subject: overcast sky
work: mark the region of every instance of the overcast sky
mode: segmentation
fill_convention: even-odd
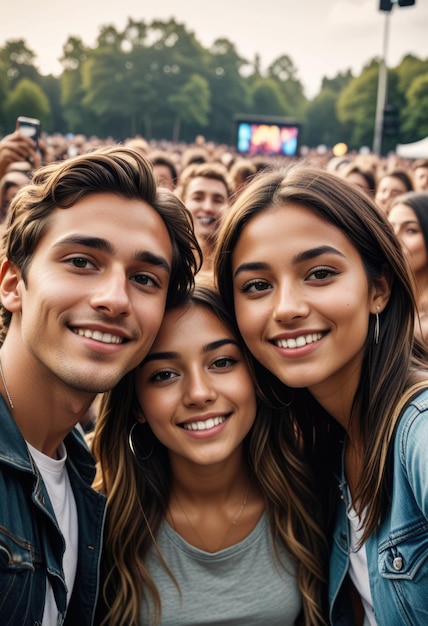
[[[365,64],[373,58],[382,56],[386,18],[386,13],[379,11],[379,0],[213,0],[209,3],[198,0],[95,0],[3,0],[0,24],[0,46],[10,39],[24,39],[26,43],[37,55],[36,64],[41,73],[58,75],[61,71],[59,59],[68,36],[79,36],[85,45],[94,46],[101,26],[114,24],[119,31],[125,27],[128,17],[149,23],[154,19],[167,20],[173,17],[193,32],[202,45],[209,47],[218,37],[226,37],[236,46],[238,53],[251,60],[258,52],[264,69],[280,55],[287,54],[293,62],[309,99],[318,93],[323,76],[334,77],[338,72],[352,69],[358,75]],[[390,67],[397,65],[405,54],[411,53],[423,59],[428,58],[428,0],[416,0],[415,6],[405,7],[395,6],[389,16],[389,34],[386,59]]]

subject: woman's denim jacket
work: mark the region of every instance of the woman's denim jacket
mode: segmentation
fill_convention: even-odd
[[[57,524],[47,492],[41,477],[29,454],[27,446],[4,401],[0,395],[0,626],[36,626],[42,623],[45,599],[47,574],[52,585],[58,609],[57,625],[88,626],[93,624],[95,607],[98,594],[99,566],[105,511],[105,498],[91,489],[90,485],[94,476],[94,462],[80,435],[74,430],[64,440],[67,451],[67,468],[77,506],[79,525],[78,565],[73,592],[66,615],[66,588],[62,566],[64,540]]]
[[[428,391],[424,390],[408,403],[398,425],[394,440],[392,497],[390,510],[384,520],[366,542],[370,586],[377,626],[428,626]],[[342,500],[339,506],[331,556],[329,594],[331,626],[348,626],[354,623],[346,590],[345,580],[349,563],[349,530],[346,512],[347,489],[343,479],[341,486]]]

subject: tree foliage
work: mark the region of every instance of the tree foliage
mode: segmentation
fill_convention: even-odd
[[[38,85],[24,77],[12,90],[8,95],[5,106],[6,119],[10,128],[14,128],[16,118],[20,115],[41,119],[42,127],[48,123],[50,112],[50,105],[46,95]]]
[[[139,134],[147,138],[192,140],[202,132],[208,140],[231,143],[234,116],[238,113],[292,117],[303,124],[305,142],[310,146],[322,144],[329,146],[344,140],[352,148],[372,144],[376,110],[379,63],[373,58],[356,77],[349,69],[331,78],[323,77],[320,92],[311,100],[307,99],[292,58],[285,51],[263,71],[259,55],[249,60],[240,55],[233,41],[220,37],[208,48],[203,47],[193,32],[174,19],[148,22],[129,19],[123,30],[109,24],[102,26],[94,46],[88,46],[77,36],[69,36],[64,45],[61,61],[63,70],[59,77],[41,75],[36,65],[37,57],[23,40],[9,40],[0,49],[0,133],[5,134],[13,129],[15,116],[24,112],[41,118],[47,132],[80,133],[122,140]],[[411,142],[428,134],[426,115],[427,100],[428,60],[406,55],[397,67],[388,69],[388,103],[398,108],[400,121],[399,135],[389,141]]]

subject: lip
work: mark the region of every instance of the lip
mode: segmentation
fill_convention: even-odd
[[[90,323],[80,323],[78,324],[69,325],[69,328],[76,337],[85,344],[93,351],[109,353],[121,349],[130,341],[131,337],[121,329],[114,327]]]
[[[194,416],[177,424],[188,436],[199,438],[208,438],[216,435],[223,430],[232,413],[229,412],[213,412],[202,415]],[[199,428],[195,428],[198,423]]]
[[[328,333],[328,331],[299,330],[292,333],[282,334],[269,340],[276,350],[280,351],[282,355],[294,357],[303,356],[311,353],[319,346]]]

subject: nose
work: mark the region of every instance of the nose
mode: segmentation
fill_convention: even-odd
[[[297,285],[286,283],[281,286],[277,291],[274,303],[273,316],[275,321],[286,324],[290,324],[299,319],[307,317],[309,313],[309,306],[302,292],[302,289]]]
[[[100,276],[91,298],[91,306],[95,309],[104,313],[112,317],[128,316],[130,312],[130,302],[128,289],[129,287],[129,280],[124,271],[119,268],[115,268],[105,272]]]
[[[213,212],[213,202],[211,198],[207,196],[206,196],[201,204],[202,207],[204,211],[209,212]]]
[[[189,373],[186,380],[186,385],[184,393],[183,401],[186,406],[202,406],[213,403],[217,397],[217,393],[209,379],[209,375],[200,368],[196,366]]]

